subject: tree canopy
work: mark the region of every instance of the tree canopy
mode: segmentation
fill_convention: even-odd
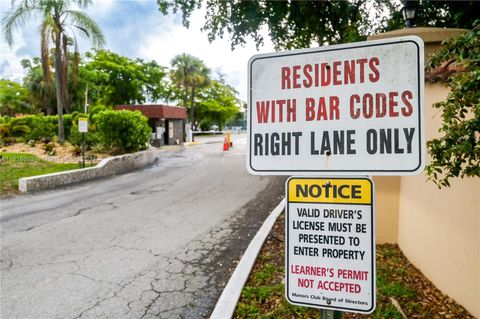
[[[127,57],[105,50],[98,50],[86,53],[87,60],[83,68],[85,72],[84,75],[88,79],[91,84],[90,88],[97,91],[98,103],[108,106],[113,106],[121,104],[130,104],[143,103],[147,100],[154,101],[166,95],[165,88],[168,86],[164,80],[166,73],[165,68],[153,61],[146,62],[140,59],[133,60]]]
[[[183,106],[189,110],[189,118],[192,124],[192,128],[196,130],[195,100],[196,90],[209,86],[210,80],[210,70],[201,59],[186,53],[175,56],[171,61],[172,69],[170,75],[172,82],[182,91],[181,96],[183,102]],[[187,100],[190,99],[190,105],[187,105]]]
[[[30,60],[24,59],[20,62],[26,73],[26,75],[23,80],[23,85],[29,92],[30,97],[30,102],[34,110],[35,109],[50,115],[54,113],[54,107],[56,106],[55,95],[55,88],[45,79],[41,63],[41,59],[37,57]]]
[[[78,57],[78,75],[74,77],[71,67],[67,79],[70,92],[70,112],[83,112],[86,101],[91,105],[91,112],[95,113],[121,104],[138,104],[160,100],[179,104],[183,102],[189,112],[194,128],[215,125],[222,127],[238,114],[241,103],[237,98],[238,93],[224,81],[222,74],[218,75],[218,79],[213,79],[208,68],[200,59],[188,54],[181,54],[172,59],[172,67],[167,77],[167,68],[153,61],[134,60],[106,50],[96,50],[87,52],[84,57]],[[41,112],[53,115],[56,103],[55,94],[55,87],[46,85],[44,77],[40,58],[36,57],[31,60],[23,59],[21,63],[26,72],[22,85],[15,83],[13,94],[18,91],[26,93],[25,108],[3,108],[5,113],[13,114],[25,111],[26,113]],[[69,64],[75,59],[74,54],[69,54]]]
[[[240,101],[236,98],[237,92],[230,86],[220,81],[212,80],[211,84],[199,91],[197,106],[197,115],[196,119],[201,126],[208,127],[213,124],[216,124],[220,129],[224,127],[227,121],[235,117],[239,111]]]
[[[182,14],[184,26],[188,27],[192,12],[201,7],[202,3],[206,3],[205,23],[202,29],[207,32],[209,41],[229,35],[232,49],[239,45],[244,45],[249,37],[253,39],[258,46],[263,44],[264,40],[262,30],[263,26],[268,29],[268,34],[276,49],[291,49],[351,42],[363,40],[370,34],[404,27],[401,11],[401,3],[388,0],[313,1],[240,1],[194,0],[190,1],[178,0],[157,0],[161,12],[166,15],[171,10]],[[480,10],[480,1],[423,1],[418,3],[417,26],[428,26],[470,28],[474,19]]]
[[[21,85],[13,81],[8,80],[0,79],[0,113],[3,117],[4,115],[13,116],[17,113],[27,113],[32,110],[29,110],[29,97],[28,90]]]
[[[478,13],[480,10],[480,1],[445,1],[423,0],[421,1],[416,1],[416,11],[415,22],[416,26],[444,27],[455,28],[461,28],[470,29],[478,17]],[[391,17],[386,22],[385,31],[399,29],[404,27],[404,20],[400,10],[397,10],[391,13]]]
[[[97,24],[88,16],[84,12],[74,9],[75,5],[81,9],[88,7],[93,2],[90,0],[22,0],[17,6],[12,8],[2,20],[3,33],[7,42],[11,45],[13,42],[13,32],[17,29],[24,26],[26,22],[34,16],[38,16],[41,20],[39,28],[41,43],[41,57],[44,80],[45,85],[51,86],[51,76],[50,71],[51,63],[50,46],[53,42],[54,50],[55,85],[56,89],[57,111],[59,121],[58,130],[58,138],[62,144],[64,140],[64,129],[62,116],[65,108],[68,112],[68,81],[67,77],[69,64],[68,57],[68,51],[72,40],[69,36],[73,36],[75,47],[75,56],[79,57],[75,39],[75,34],[74,30],[79,31],[81,35],[92,41],[93,45],[100,46],[104,44],[105,40],[103,35]]]

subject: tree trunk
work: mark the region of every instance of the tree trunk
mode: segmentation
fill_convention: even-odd
[[[184,85],[185,90],[183,98],[183,106],[186,110],[187,109],[187,105],[188,93],[188,86]]]
[[[70,99],[68,89],[68,59],[67,38],[64,33],[62,36],[62,64],[61,62],[62,68],[62,91],[64,111],[68,113],[69,113],[70,105]]]
[[[193,85],[192,89],[191,100],[191,109],[192,127],[195,131],[196,130],[195,115],[195,106],[194,102],[195,92],[195,88]]]
[[[59,143],[63,144],[65,140],[64,133],[63,113],[64,105],[64,96],[63,77],[62,70],[63,72],[62,63],[62,49],[60,35],[58,34],[55,38],[55,71],[56,93],[57,106],[58,126],[58,139]]]

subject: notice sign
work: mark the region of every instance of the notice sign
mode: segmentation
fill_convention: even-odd
[[[365,178],[298,178],[292,177],[286,183],[287,204],[285,221],[286,225],[286,298],[291,304],[351,312],[372,313],[375,307],[375,252],[374,229],[374,192],[372,180]]]
[[[384,40],[361,42],[351,44],[258,55],[253,56],[249,62],[248,147],[247,167],[251,174],[264,175],[372,175],[411,175],[420,173],[423,169],[425,156],[423,114],[424,84],[424,54],[423,41],[418,37],[411,36]]]
[[[81,133],[87,133],[88,131],[88,118],[79,118],[78,121],[78,131]]]

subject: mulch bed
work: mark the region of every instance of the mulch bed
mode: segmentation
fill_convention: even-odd
[[[369,315],[363,315],[344,312],[343,319],[374,318],[429,318],[456,318],[475,319],[471,314],[451,298],[443,294],[414,266],[406,259],[397,245],[393,244],[377,245],[376,261],[377,267],[377,303],[375,312]],[[275,224],[260,253],[255,265],[245,286],[235,312],[234,318],[319,318],[319,310],[315,309],[290,305],[284,297],[284,219],[283,213]]]

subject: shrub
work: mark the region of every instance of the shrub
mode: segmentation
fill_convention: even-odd
[[[75,120],[76,114],[72,114],[74,113],[70,114],[65,114],[63,115],[64,127],[65,139],[68,140],[71,133],[73,129],[73,127],[72,127]],[[58,126],[57,127],[57,132],[58,130]],[[58,125],[58,123],[56,124]]]
[[[105,110],[100,112],[98,107],[96,115],[89,114],[89,132],[85,135],[85,139],[87,148],[91,148],[95,146],[108,150],[114,153],[134,152],[140,150],[145,149],[151,132],[147,118],[139,112]],[[0,144],[9,144],[18,141],[31,141],[32,144],[36,141],[41,141],[47,144],[51,141],[55,140],[58,128],[58,118],[55,114],[51,116],[37,115],[24,116],[26,117],[16,118],[0,117]],[[64,123],[66,138],[72,145],[79,146],[82,144],[83,136],[78,131],[78,117],[88,116],[83,114],[75,112],[75,113],[64,115]],[[45,150],[48,153],[53,150]]]
[[[151,133],[151,129],[148,124],[148,119],[138,111],[133,112],[125,110],[119,111],[108,110],[97,113],[94,117],[95,126],[99,142],[114,152],[133,152],[144,149]]]
[[[46,154],[50,156],[54,156],[56,153],[55,148],[55,144],[51,142],[44,144],[43,148]]]
[[[52,139],[56,135],[57,131],[57,120],[56,116],[32,115],[34,116],[29,116],[24,118],[28,120],[28,124],[31,130],[25,137],[27,140],[31,140],[38,141],[46,139]]]
[[[83,139],[85,136],[85,139],[86,149],[90,149],[96,144],[99,142],[98,139],[97,134],[95,131],[95,127],[91,121],[89,121],[89,125],[88,134],[87,132],[84,137],[83,135],[83,134],[78,131],[78,116],[72,123],[68,136],[68,141],[73,145],[79,147],[82,145]]]
[[[24,118],[7,118],[6,120],[2,120],[0,127],[0,138],[2,142],[2,146],[4,144],[9,145],[7,144],[15,143],[17,139],[25,140],[25,137],[31,130],[28,124],[28,120]]]
[[[99,104],[95,104],[97,105],[92,106],[89,113],[92,115],[94,115],[104,111],[108,109],[107,108],[105,105]]]

